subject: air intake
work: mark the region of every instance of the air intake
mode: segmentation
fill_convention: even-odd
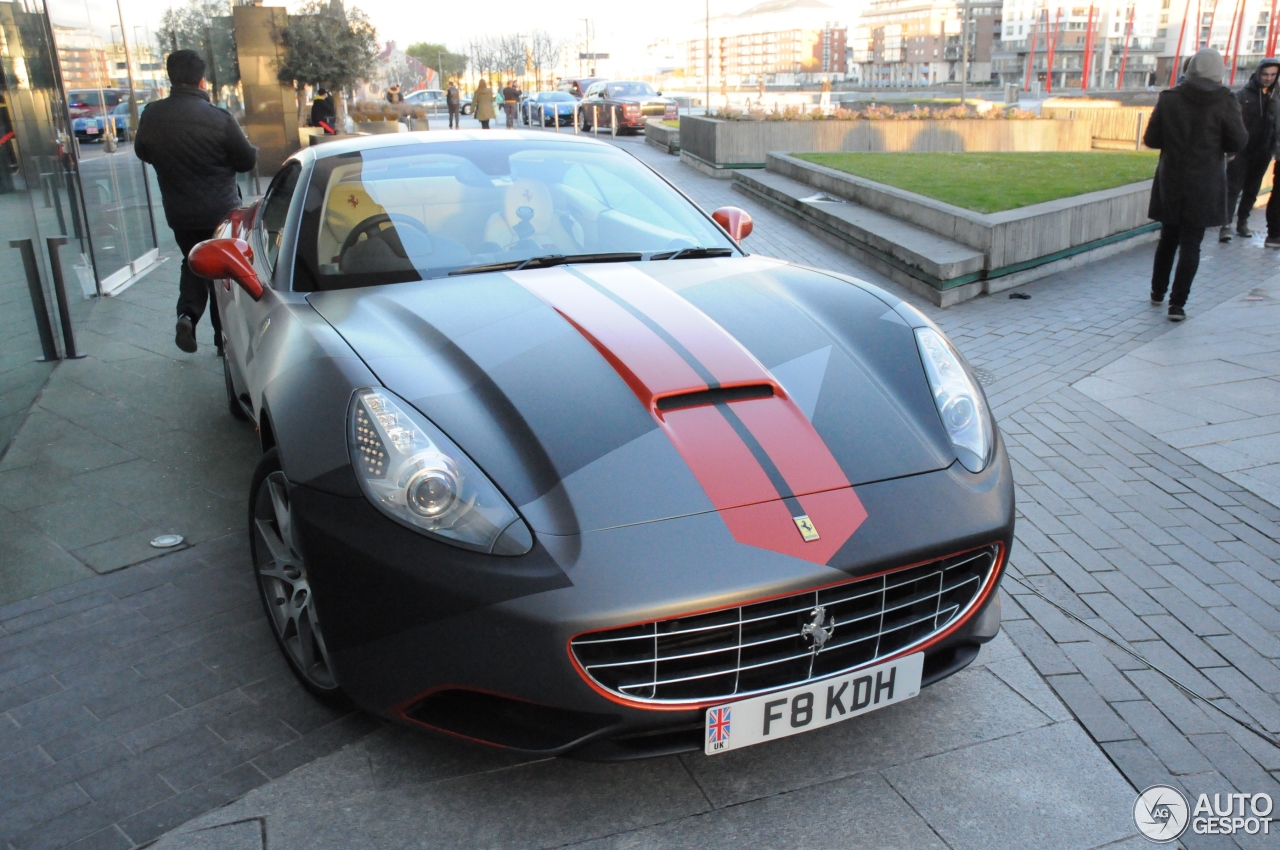
[[[773,384],[752,384],[729,387],[724,387],[664,396],[657,399],[656,405],[659,412],[665,412],[693,407],[738,401],[768,398],[775,396]]]

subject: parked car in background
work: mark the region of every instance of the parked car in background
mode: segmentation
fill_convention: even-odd
[[[105,136],[108,116],[103,116],[99,110],[81,110],[81,116],[72,118],[73,130],[77,138],[83,141],[101,141]],[[130,103],[127,96],[122,96],[109,112],[109,117],[114,127],[114,133],[117,141],[124,142],[129,140]],[[145,106],[150,93],[139,93],[139,113]]]
[[[597,77],[585,77],[583,78],[566,78],[561,80],[557,85],[557,90],[567,92],[577,99],[581,99],[585,94],[586,90],[594,83],[604,79]]]
[[[431,114],[447,113],[446,91],[437,89],[425,89],[412,92],[404,96],[405,103],[424,107]],[[469,96],[461,95],[460,100],[462,114],[471,114],[471,100]]]
[[[643,130],[647,118],[661,118],[674,119],[678,117],[678,108],[674,99],[663,96],[648,83],[640,81],[598,81],[589,87],[579,106],[579,122],[583,131],[589,131],[595,127],[611,128],[616,113],[618,131]]]
[[[577,99],[567,92],[557,90],[534,93],[522,99],[520,110],[523,123],[529,125],[537,124],[541,118],[542,126],[572,126],[575,106]]]

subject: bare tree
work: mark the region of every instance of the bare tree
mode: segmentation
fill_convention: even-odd
[[[479,77],[488,79],[497,70],[498,60],[497,44],[492,36],[485,36],[471,42],[468,47],[468,52],[471,66]]]
[[[530,44],[530,53],[539,91],[543,88],[543,73],[547,74],[549,83],[564,42],[561,38],[554,37],[544,30],[535,30],[531,37]]]
[[[503,35],[497,41],[498,69],[505,78],[522,77],[526,74],[526,55],[524,42],[519,35]]]

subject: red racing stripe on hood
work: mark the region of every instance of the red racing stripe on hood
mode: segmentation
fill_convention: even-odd
[[[562,315],[606,358],[651,413],[680,454],[739,543],[776,551],[818,563],[826,564],[868,516],[864,508],[821,436],[764,366],[728,332],[690,302],[631,265],[581,267],[574,272],[561,268],[512,273],[510,277]],[[774,396],[659,412],[656,401],[663,396],[745,384],[770,384],[774,389]],[[807,515],[819,532],[819,539],[806,543],[792,519],[800,513]]]

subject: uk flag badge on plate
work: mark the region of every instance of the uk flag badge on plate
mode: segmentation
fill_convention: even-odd
[[[730,736],[730,722],[731,708],[727,706],[707,709],[707,730],[708,734],[706,750],[712,752],[727,747]]]

